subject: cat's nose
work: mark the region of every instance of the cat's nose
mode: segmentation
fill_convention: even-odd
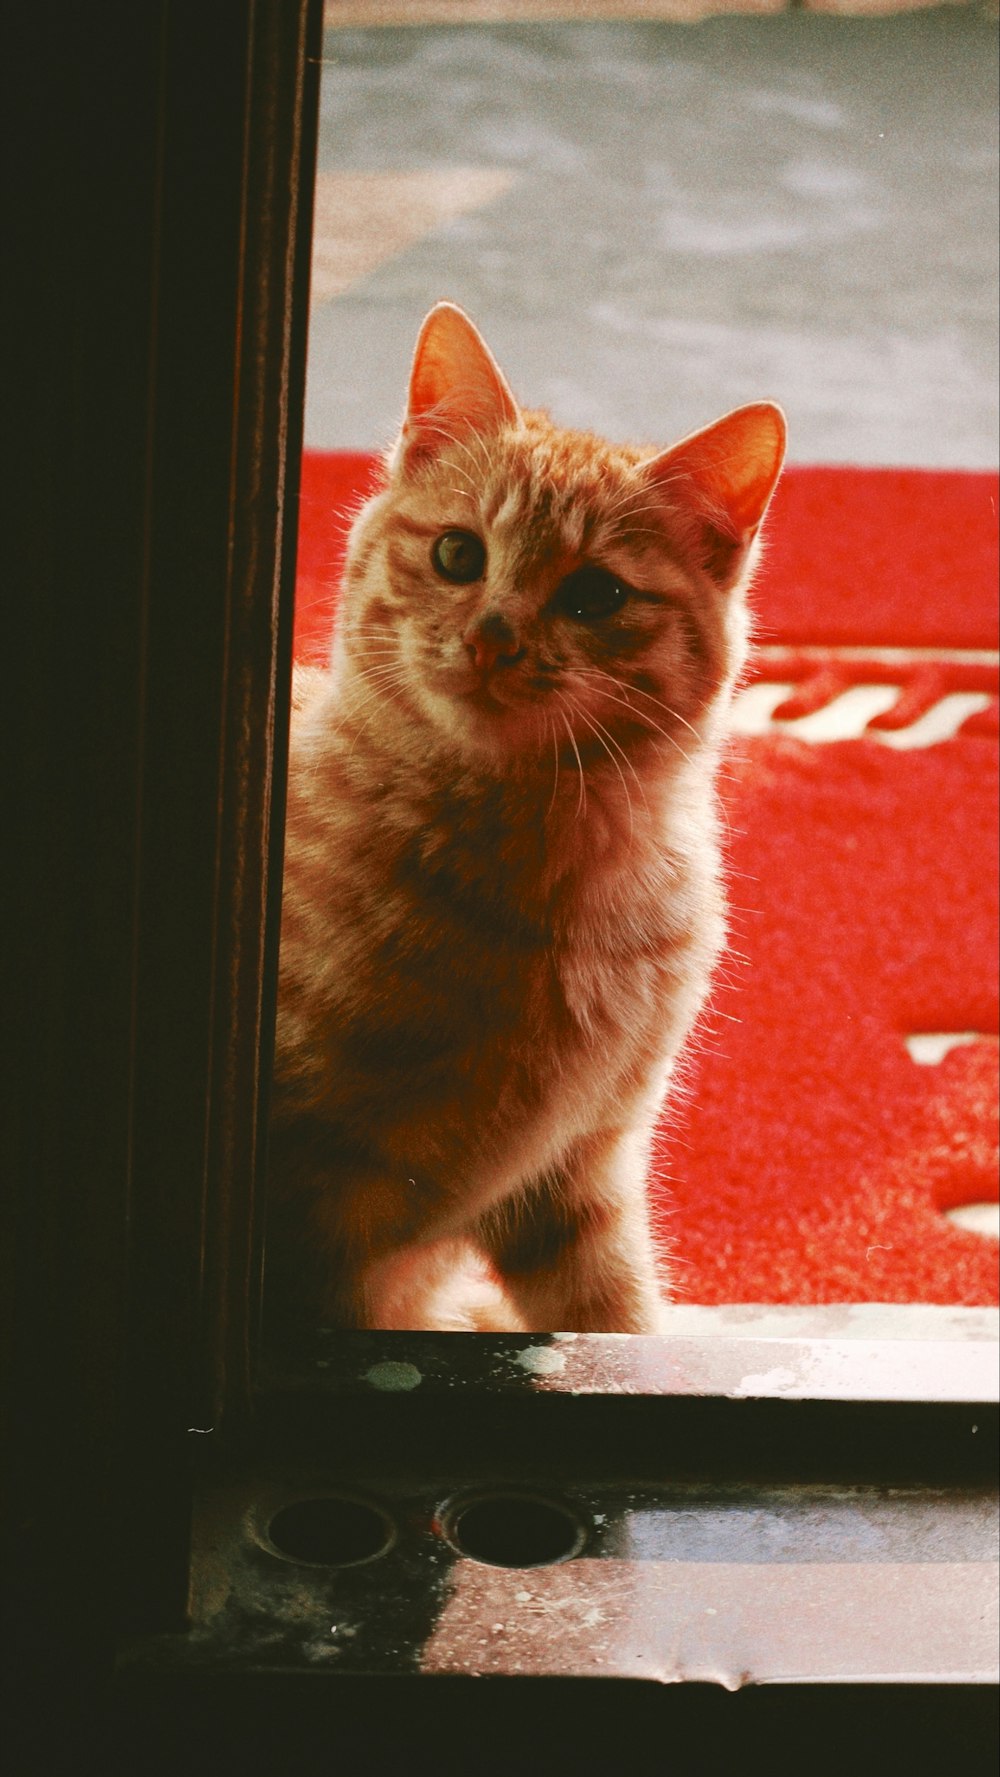
[[[483,672],[489,671],[499,660],[512,661],[519,658],[523,651],[520,647],[515,632],[505,617],[500,612],[488,612],[466,631],[463,640],[467,651],[476,669]]]

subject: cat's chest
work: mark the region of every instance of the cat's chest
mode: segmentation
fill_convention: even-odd
[[[558,1044],[561,1051],[619,1048],[629,1033],[661,1017],[673,983],[695,967],[703,941],[712,946],[712,883],[691,859],[653,848],[613,870],[606,865],[569,872],[552,886],[531,856],[531,849],[475,853],[441,844],[429,855],[424,846],[404,848],[370,903],[371,934],[383,933],[376,946],[380,969],[396,977],[403,993],[413,981],[464,1008],[479,1006],[483,1032],[508,1038],[515,1033]]]
[[[565,931],[555,930],[549,963],[564,1026],[582,1052],[598,1056],[619,1055],[626,1063],[635,1047],[646,1048],[659,1030],[666,1036],[671,1019],[671,1002],[679,993],[683,998],[689,978],[699,971],[703,917],[682,898],[675,905],[666,890],[658,902],[623,896],[620,908],[611,907],[598,918],[575,918]]]
[[[489,1052],[497,1069],[518,1064],[526,1046],[531,1047],[539,1074],[548,1066],[557,1081],[593,1079],[594,1085],[672,1039],[675,1002],[687,1002],[692,981],[701,987],[714,950],[710,898],[686,880],[680,886],[664,873],[639,886],[627,877],[598,895],[569,889],[530,919],[486,899],[476,919],[448,904],[426,961],[433,980],[453,980],[460,1000],[462,976],[483,1014],[479,1023],[467,1032],[473,1047]]]
[[[706,912],[686,868],[666,867],[659,853],[613,875],[585,868],[546,887],[533,847],[437,825],[352,819],[319,834],[311,821],[293,825],[286,875],[286,913],[282,957],[287,1012],[294,996],[301,1000],[321,1051],[344,1044],[354,1054],[371,1045],[377,1025],[401,1054],[437,1050],[446,1077],[498,1075],[530,1056],[533,1076],[550,1066],[563,1079],[631,1060],[635,1048],[647,1049],[659,1029],[668,1042],[672,997],[697,965],[697,932]]]

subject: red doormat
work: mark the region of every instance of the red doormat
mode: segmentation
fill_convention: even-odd
[[[997,1198],[997,619],[997,477],[973,473],[793,467],[785,472],[769,522],[769,550],[754,592],[759,647],[745,704],[758,712],[733,743],[725,786],[734,945],[690,1052],[686,1092],[659,1131],[654,1208],[674,1253],[676,1294],[689,1302],[814,1303],[864,1301],[988,1305],[998,1301],[996,1241],[952,1224],[944,1211]],[[327,648],[350,514],[377,480],[377,460],[366,453],[307,453],[304,458],[295,641],[297,659],[322,660]],[[860,724],[857,738],[823,740],[815,716],[850,706]],[[850,713],[833,730],[851,733]]]

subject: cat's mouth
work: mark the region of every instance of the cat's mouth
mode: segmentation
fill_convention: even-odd
[[[458,694],[462,703],[488,714],[508,711],[525,700],[521,697],[503,695],[506,682],[487,681],[473,686]]]
[[[522,673],[510,667],[484,675],[461,670],[448,670],[439,675],[439,685],[452,700],[461,707],[495,717],[511,714],[538,700],[538,690]]]

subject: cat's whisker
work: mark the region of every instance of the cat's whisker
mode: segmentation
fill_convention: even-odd
[[[626,489],[617,498],[601,515],[601,527],[612,527],[616,525],[632,530],[631,520],[653,514],[664,515],[663,501],[655,498],[639,501],[636,490]],[[662,531],[654,534],[662,535]]]
[[[473,470],[480,470],[484,464],[488,464],[485,447],[477,435],[462,437],[439,422],[434,422],[425,417],[421,423],[422,430],[432,431],[449,445],[459,451],[468,458]],[[481,474],[478,480],[471,476],[458,465],[453,463],[454,471],[467,479],[477,499],[481,488]],[[479,456],[471,447],[473,443],[479,448]]]
[[[570,724],[564,712],[560,710],[559,715],[566,729],[570,744],[576,759],[580,781],[580,789],[577,807],[577,819],[582,814],[586,819],[587,797],[585,775],[579,750]],[[562,693],[555,693],[560,702],[564,701]]]
[[[546,716],[546,722],[550,737],[552,741],[554,758],[553,787],[546,813],[546,819],[551,814],[558,793],[559,773],[559,755],[554,722]]]
[[[384,688],[390,688],[397,683],[401,685],[407,683],[410,677],[409,671],[403,663],[395,665],[385,665],[365,670],[358,670],[356,677],[364,682],[368,692],[362,698],[362,708],[372,701],[377,701]]]
[[[389,630],[377,630],[346,629],[334,638],[345,648],[379,646],[383,648],[398,647],[398,641]]]
[[[444,441],[445,446],[460,450],[469,457],[475,467],[475,461],[464,442],[447,429],[439,425],[433,424],[425,420],[420,428],[424,431],[433,433]],[[474,498],[478,498],[479,484],[471,473],[463,468],[460,463],[451,462],[450,468],[466,482]]]
[[[618,491],[612,500],[601,507],[601,518],[605,518],[632,504],[642,496],[650,492],[649,488],[630,480],[622,487]]]
[[[367,707],[368,703],[376,699],[382,692],[392,689],[398,685],[403,687],[408,681],[409,675],[403,671],[387,672],[380,677],[366,676],[367,683],[362,702],[363,707]]]
[[[634,813],[627,783],[620,767],[603,736],[608,732],[590,721],[585,712],[577,710],[578,716],[595,735],[616,771],[621,783],[629,819],[629,835],[630,841],[634,840]]]
[[[467,470],[459,463],[451,462],[449,465],[450,471],[459,476],[466,485],[465,491],[453,489],[449,489],[460,498],[471,497],[474,501],[478,501],[479,495],[479,486],[473,473]],[[460,441],[454,440],[453,443],[457,445]]]
[[[636,688],[622,684],[620,688],[623,695],[617,696],[603,686],[598,687],[600,694],[622,705],[630,711],[639,723],[651,728],[674,746],[690,764],[690,757],[671,734],[667,731],[646,712],[635,707],[627,694]],[[598,679],[607,676],[597,673]]]
[[[634,765],[626,753],[608,730],[604,729],[602,724],[597,724],[603,734],[606,734],[609,742],[620,755],[625,765],[634,779],[645,808],[649,813],[649,805],[641,778],[636,770]]]
[[[358,663],[357,670],[358,676],[365,677],[386,672],[397,666],[402,669],[408,667],[408,662],[400,656],[399,649],[394,649],[390,658],[381,658],[368,668]]]
[[[663,531],[655,527],[634,525],[629,523],[621,528],[626,532],[629,539],[642,538],[650,538],[657,542],[662,543]]]
[[[634,518],[642,517],[658,512],[662,512],[662,502],[655,500],[637,503],[634,496],[630,491],[625,491],[602,515],[602,523],[609,525],[624,518],[626,522]]]
[[[373,702],[377,705],[382,698],[395,689],[405,687],[408,682],[408,675],[404,672],[390,674],[386,673],[383,677],[370,680],[358,707],[362,709],[366,708]]]
[[[399,702],[399,694],[406,688],[400,684],[380,687],[378,694],[362,701],[349,712],[337,726],[337,732],[343,732],[356,718],[364,716],[362,727],[357,731],[355,742],[370,724],[389,703]]]
[[[352,756],[358,740],[378,713],[381,703],[381,699],[356,731],[348,756]],[[359,710],[352,711],[341,720],[336,726],[335,732],[341,735],[357,715],[361,715],[368,704],[362,704]]]
[[[480,473],[480,484],[482,480],[481,470],[490,466],[490,453],[485,440],[477,431],[471,431],[460,435],[452,434],[452,441],[456,448],[461,449],[476,471]]]
[[[387,703],[399,703],[402,699],[397,695],[393,695],[393,681],[386,685],[380,685],[372,695],[361,704],[361,711],[371,702],[375,706],[357,731],[348,753],[349,758],[353,756],[357,743]],[[405,683],[405,678],[395,682],[396,688],[400,691]],[[340,723],[338,730],[344,726]]]
[[[683,726],[700,742],[704,739],[697,729],[677,711],[660,699],[636,686],[629,686],[619,680],[613,680],[621,689],[634,691],[636,695],[643,697],[657,705],[672,719],[678,722]]]
[[[621,680],[602,670],[602,676],[606,677],[623,692],[631,692],[661,708],[671,719],[676,721],[686,728],[699,743],[703,742],[704,738],[697,728],[678,711],[661,699],[639,687]]]
[[[690,765],[694,765],[692,758],[676,739],[665,730],[645,712],[634,707],[626,697],[617,696],[599,682],[596,688],[600,694],[627,709],[641,726],[653,729]],[[611,677],[597,669],[575,669],[579,676],[600,681]],[[635,689],[623,685],[621,689]],[[613,680],[616,685],[621,681]]]
[[[615,769],[621,782],[629,817],[630,840],[634,838],[634,820],[632,804],[626,781],[619,765],[607,743],[612,737],[601,726],[590,719],[587,714],[575,701],[571,701],[571,707],[575,716],[587,726],[596,737]]]
[[[619,755],[635,781],[648,813],[649,806],[641,779],[628,755],[615,738],[597,719],[590,711],[590,717],[592,721]],[[578,709],[578,713],[587,721],[587,715],[583,711]]]
[[[296,589],[295,606],[297,614],[314,611],[321,608],[328,608],[332,619],[335,600],[335,594],[332,588],[328,590],[317,590],[308,595],[304,595],[302,581]]]

